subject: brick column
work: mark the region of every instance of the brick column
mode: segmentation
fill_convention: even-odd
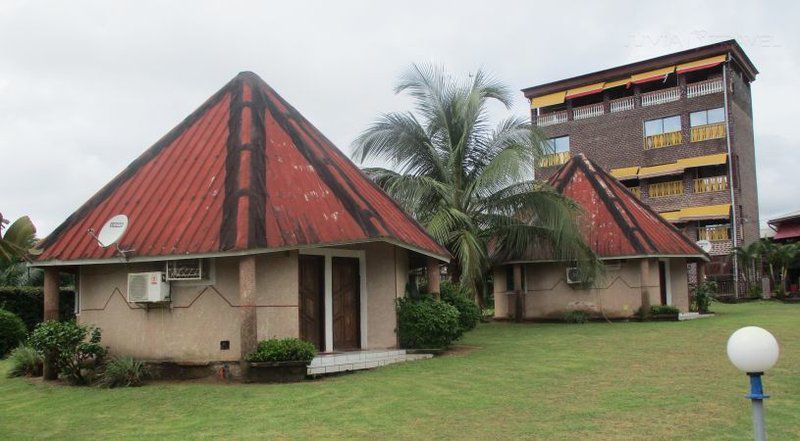
[[[44,308],[43,317],[45,321],[59,319],[59,272],[58,268],[50,267],[44,268]],[[46,354],[43,364],[43,376],[44,380],[56,380],[58,376],[58,372],[53,359],[50,355]]]
[[[439,300],[440,297],[440,293],[441,273],[439,261],[433,258],[428,258],[426,264],[426,269],[428,280],[428,293],[432,295]]]
[[[240,258],[239,263],[239,297],[240,319],[240,357],[242,370],[242,374],[245,375],[247,370],[245,361],[245,357],[256,349],[257,343],[257,322],[256,299],[256,260],[255,256],[245,256]]]
[[[515,303],[514,306],[514,314],[516,322],[522,322],[524,315],[524,297],[522,279],[522,272],[523,268],[522,264],[513,264],[513,283]]]

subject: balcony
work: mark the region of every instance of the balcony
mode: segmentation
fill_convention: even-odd
[[[565,164],[570,158],[570,152],[566,151],[567,152],[560,152],[552,154],[545,155],[537,160],[537,167],[550,167]]]
[[[573,120],[580,120],[598,116],[604,114],[604,107],[602,102],[595,104],[584,106],[573,109]]]
[[[692,98],[715,93],[719,93],[723,91],[723,84],[721,79],[717,78],[718,79],[712,79],[695,83],[687,84],[687,97]]]
[[[643,107],[657,105],[680,100],[680,87],[671,87],[673,88],[664,89],[646,93],[641,95],[641,106]]]
[[[610,113],[614,113],[633,109],[635,105],[635,101],[633,96],[629,96],[631,97],[626,97],[613,100],[610,101]]]
[[[648,136],[644,138],[644,149],[647,150],[666,147],[680,144],[683,142],[682,137],[682,131],[674,131],[676,132],[671,132]]]
[[[637,198],[641,199],[641,187],[637,186],[635,187],[628,187],[628,191],[629,189]]]
[[[727,176],[723,175],[724,176],[718,176],[694,179],[694,193],[706,193],[724,191],[728,189],[728,183]]]
[[[536,125],[539,127],[543,127],[566,122],[568,121],[568,113],[565,109],[564,111],[555,112],[547,114],[537,116],[536,121]]]
[[[713,124],[709,124],[700,126],[692,127],[690,135],[691,142],[697,142],[712,139],[724,139],[726,136],[726,127],[725,123],[717,123]]]
[[[648,197],[655,198],[676,195],[680,195],[684,193],[683,181],[677,180],[679,181],[673,181],[650,184],[648,187]]]
[[[730,229],[729,225],[719,225],[715,226],[702,227],[698,228],[698,240],[705,240],[713,242],[722,241],[730,241]]]

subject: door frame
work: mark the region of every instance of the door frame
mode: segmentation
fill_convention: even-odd
[[[366,250],[355,250],[332,248],[312,248],[308,249],[300,250],[300,254],[324,256],[324,308],[325,352],[333,352],[333,297],[332,293],[333,289],[332,264],[333,257],[344,257],[355,258],[359,259],[360,293],[359,301],[360,305],[360,345],[362,350],[367,349],[368,323],[366,264]]]
[[[671,279],[670,260],[668,259],[660,259],[659,262],[663,263],[664,273],[664,285],[666,305],[672,305]]]

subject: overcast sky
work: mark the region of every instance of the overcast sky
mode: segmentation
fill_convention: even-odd
[[[29,214],[43,237],[109,180],[241,70],[256,72],[348,154],[352,140],[381,112],[406,109],[409,103],[391,92],[396,79],[412,62],[434,62],[462,75],[484,67],[515,90],[541,83],[736,37],[761,73],[752,87],[761,221],[800,207],[798,119],[800,57],[799,2],[787,1],[764,6],[754,1],[587,2],[575,5],[565,1],[402,1],[384,5],[379,2],[267,2],[147,2],[16,1],[0,0],[0,147],[2,184],[0,210],[8,218]],[[520,92],[513,112],[528,116],[528,105]]]

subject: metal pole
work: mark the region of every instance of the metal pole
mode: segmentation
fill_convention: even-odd
[[[748,373],[750,380],[750,394],[745,397],[751,399],[752,405],[752,416],[754,435],[754,441],[765,441],[766,437],[764,413],[763,402],[768,396],[763,393],[763,385],[761,379],[762,373]]]

